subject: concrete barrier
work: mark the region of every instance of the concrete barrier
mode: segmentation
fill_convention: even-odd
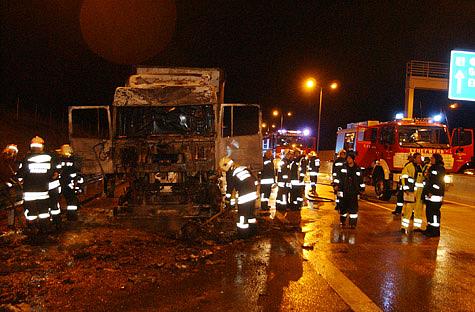
[[[445,195],[445,199],[459,202],[470,205],[475,205],[475,196],[474,192],[475,188],[475,177],[461,174],[453,174],[453,185],[449,186],[447,190]]]

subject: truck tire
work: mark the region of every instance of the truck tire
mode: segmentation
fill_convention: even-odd
[[[390,182],[392,181],[386,180],[384,178],[384,173],[382,169],[383,168],[377,167],[374,171],[372,177],[376,195],[378,199],[385,201],[389,201],[392,195],[392,192],[390,186]]]

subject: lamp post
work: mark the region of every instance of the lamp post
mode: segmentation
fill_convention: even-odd
[[[319,99],[318,115],[317,130],[316,152],[318,153],[319,151],[320,133],[321,117],[322,108],[323,94],[323,87],[322,85],[318,86],[316,80],[312,77],[305,79],[304,86],[304,88],[309,91],[313,91],[316,87],[320,88]],[[339,87],[337,82],[333,82],[328,85],[331,90],[335,90]]]
[[[280,130],[284,129],[283,128],[283,120],[284,114],[277,110],[273,110],[272,114],[275,118],[276,117],[280,115]],[[285,114],[289,117],[290,117],[294,114],[292,112],[288,112]]]

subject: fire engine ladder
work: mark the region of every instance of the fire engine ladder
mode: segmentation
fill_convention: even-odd
[[[405,102],[405,117],[409,118],[413,118],[414,90],[417,89],[429,90],[448,91],[449,64],[445,63],[424,61],[418,61],[412,60],[406,64]]]

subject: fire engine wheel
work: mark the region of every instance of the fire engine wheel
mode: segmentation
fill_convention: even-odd
[[[391,198],[391,191],[389,185],[389,181],[386,180],[385,181],[383,177],[378,177],[380,178],[377,178],[374,184],[375,190],[376,195],[378,199],[382,200],[387,201]]]

